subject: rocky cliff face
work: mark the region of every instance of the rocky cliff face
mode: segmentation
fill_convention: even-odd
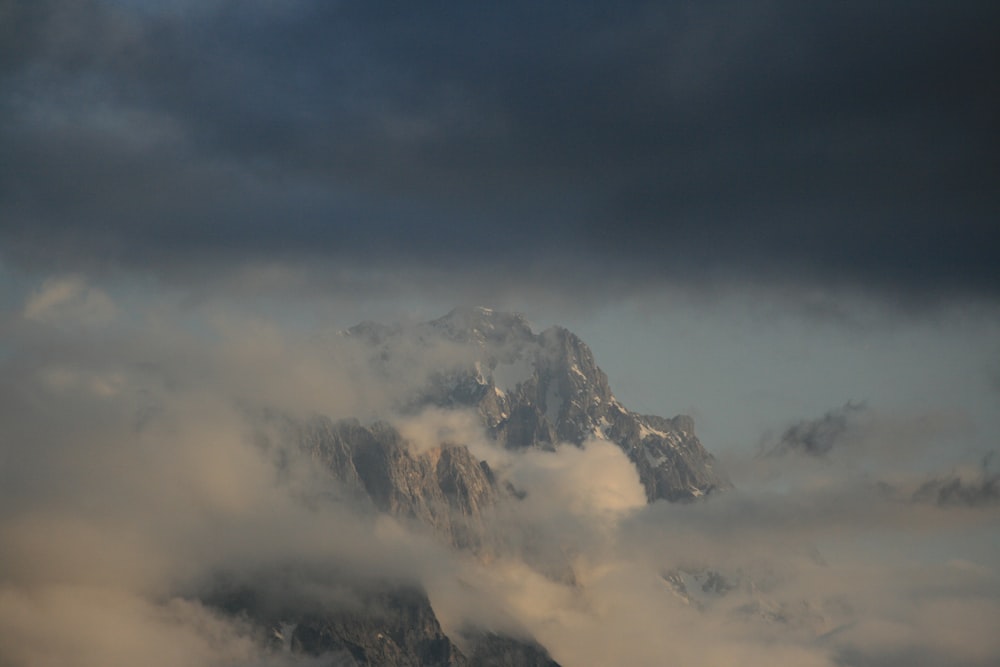
[[[355,496],[371,503],[375,509],[405,520],[412,520],[429,527],[453,546],[479,553],[489,546],[491,536],[484,523],[488,512],[504,494],[487,464],[474,458],[465,446],[446,443],[422,452],[410,448],[395,428],[383,421],[365,427],[355,420],[334,422],[325,417],[317,417],[306,422],[284,421],[285,436],[305,447],[313,458],[346,486]]]
[[[570,331],[557,326],[535,335],[522,315],[481,308],[457,309],[441,318],[408,330],[365,323],[349,330],[345,334],[365,341],[371,348],[373,362],[391,357],[398,345],[413,350],[444,339],[461,348],[468,363],[443,370],[404,408],[414,410],[427,405],[474,408],[491,436],[508,448],[538,447],[552,448],[563,442],[578,445],[594,437],[617,443],[635,465],[649,500],[690,500],[728,486],[728,482],[695,435],[693,421],[684,415],[670,419],[628,411],[613,395],[604,372],[598,367],[588,346]]]

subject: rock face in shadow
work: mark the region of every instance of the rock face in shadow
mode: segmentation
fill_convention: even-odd
[[[248,585],[224,586],[214,591],[206,601],[217,608],[248,621],[258,628],[258,633],[276,656],[312,656],[318,661],[309,663],[334,667],[558,667],[542,646],[532,641],[519,640],[490,633],[474,633],[463,637],[464,652],[443,631],[426,595],[420,588],[411,585],[355,580],[344,576],[333,584],[340,590],[341,603],[334,607],[277,598],[268,595],[266,589]]]
[[[558,663],[552,660],[547,651],[535,642],[517,640],[492,633],[485,633],[473,640],[473,648],[468,663],[477,667],[559,667]]]
[[[384,665],[394,667],[464,667],[471,664],[461,652],[442,631],[426,596],[420,591],[409,587],[367,593],[362,609],[307,615],[299,619],[291,633],[289,648],[292,652],[316,656],[329,655],[337,660],[334,664],[366,666],[371,665]]]

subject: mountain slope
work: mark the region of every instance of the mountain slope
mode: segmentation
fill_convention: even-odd
[[[415,586],[363,580],[345,574],[325,582],[327,586],[335,586],[342,597],[352,601],[336,609],[328,609],[294,600],[285,600],[268,593],[266,589],[247,585],[220,588],[209,598],[212,605],[230,614],[252,621],[275,656],[311,656],[319,661],[307,663],[344,667],[560,667],[539,644],[487,632],[470,632],[462,636],[465,652],[444,633],[424,591]]]
[[[365,427],[356,420],[333,421],[326,417],[319,416],[304,422],[289,420],[283,422],[284,436],[307,450],[310,456],[358,497],[371,503],[376,510],[402,519],[415,521],[430,528],[453,546],[478,553],[487,546],[490,536],[483,523],[486,512],[495,505],[503,493],[487,463],[476,460],[465,446],[444,443],[424,452],[415,452],[395,428],[383,421]]]

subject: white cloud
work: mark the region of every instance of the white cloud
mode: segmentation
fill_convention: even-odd
[[[541,512],[553,509],[559,512],[568,512],[587,519],[598,519],[615,516],[646,505],[646,497],[635,467],[617,445],[601,440],[589,440],[580,448],[564,444],[553,452],[538,450],[525,451],[514,458],[508,473],[515,486],[528,492],[525,503]]]

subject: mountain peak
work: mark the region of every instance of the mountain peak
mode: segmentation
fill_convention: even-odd
[[[430,327],[443,333],[454,340],[466,341],[470,340],[487,341],[503,341],[529,338],[534,334],[525,316],[520,313],[496,310],[481,306],[463,306],[454,309],[444,316],[428,323]]]
[[[590,439],[606,440],[618,445],[635,465],[649,500],[685,500],[699,497],[729,485],[695,435],[692,419],[681,416],[669,419],[653,415],[641,415],[625,408],[613,395],[607,379],[586,343],[568,329],[555,325],[535,335],[523,314],[478,307],[460,307],[437,319],[411,329],[366,323],[348,331],[378,348],[377,359],[391,358],[398,343],[403,355],[438,341],[445,340],[467,347],[467,352],[452,357],[456,364],[432,374],[430,382],[400,406],[405,412],[429,406],[474,409],[491,437],[505,447],[516,449],[530,447],[553,448],[564,442],[579,446]]]

